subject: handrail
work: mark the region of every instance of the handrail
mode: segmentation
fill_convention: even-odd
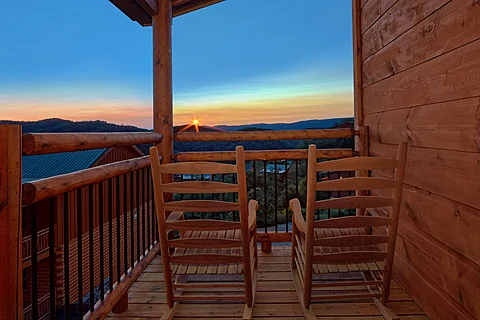
[[[150,166],[150,156],[121,161],[83,170],[68,174],[60,175],[26,183],[22,185],[22,205],[26,206],[36,202],[56,196],[90,185],[102,182],[114,177]]]
[[[220,132],[180,132],[175,135],[175,141],[180,142],[205,142],[228,141],[247,141],[278,140],[294,140],[317,139],[351,138],[355,134],[354,130],[347,128],[342,128],[338,129],[315,129],[303,130],[257,131],[242,131]]]
[[[162,141],[162,136],[160,133],[148,132],[130,132],[126,133],[31,133],[22,135],[22,151],[23,155],[30,155],[47,154],[105,148],[124,146],[129,146],[138,144],[159,143]]]
[[[290,150],[253,150],[245,151],[245,160],[279,160],[288,159],[293,160],[306,159],[308,155],[308,149],[294,149]],[[234,161],[236,156],[234,151],[210,151],[208,152],[181,152],[174,155],[175,161],[181,162],[188,161]],[[355,155],[355,152],[351,149],[317,149],[317,159],[335,159],[351,157]]]

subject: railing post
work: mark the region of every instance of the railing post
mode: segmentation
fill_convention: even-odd
[[[0,235],[0,252],[2,256],[2,266],[0,269],[0,319],[14,319],[18,320],[23,319],[22,264],[22,238],[21,215],[21,126],[15,125],[0,125]]]

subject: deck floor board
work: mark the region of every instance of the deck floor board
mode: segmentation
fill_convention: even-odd
[[[278,319],[285,320],[304,319],[299,305],[289,268],[289,264],[291,251],[289,247],[274,246],[272,254],[266,254],[259,252],[259,279],[257,290],[256,302],[253,312],[253,318],[257,320]],[[161,260],[158,256],[133,285],[129,291],[129,306],[128,310],[120,314],[109,313],[108,319],[135,320],[160,319],[166,308],[166,305]],[[341,319],[358,320],[379,320],[383,319],[373,301],[363,300],[354,300],[350,301],[320,302],[311,304],[318,320],[337,320]],[[241,319],[245,304],[232,301],[224,301],[216,303],[181,303],[174,319],[211,319],[228,320]],[[391,287],[391,299],[390,306],[402,320],[428,320],[428,318],[419,307],[394,280]],[[242,288],[215,288],[215,294],[230,295],[241,294]],[[184,292],[185,295],[204,293],[209,289],[198,288],[191,292]],[[364,292],[362,287],[347,290],[337,289],[346,292]]]

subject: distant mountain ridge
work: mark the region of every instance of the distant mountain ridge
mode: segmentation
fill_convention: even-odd
[[[320,119],[306,120],[290,123],[263,123],[240,125],[223,125],[215,126],[215,128],[221,129],[227,131],[234,131],[243,130],[251,128],[257,128],[269,130],[294,130],[317,129],[326,129],[334,127],[335,125],[344,121],[353,121],[354,117],[346,117],[342,118]]]
[[[153,130],[129,125],[119,125],[100,120],[86,121],[74,121],[54,118],[35,121],[20,121],[0,120],[0,124],[15,124],[22,125],[22,129],[24,133],[28,133],[33,132],[37,133],[56,132],[148,132]],[[240,125],[221,125],[212,127],[204,126],[199,126],[199,130],[203,132],[208,131],[227,131],[250,130],[256,129],[263,130],[294,130],[317,129],[322,129],[331,128],[340,123],[347,121],[353,121],[353,117],[347,117],[343,118],[322,119],[312,120],[307,120],[290,123],[272,123],[274,124],[263,123]],[[187,125],[174,126],[174,132],[183,131],[191,132],[195,131],[195,127]]]
[[[22,125],[22,131],[25,133],[37,133],[60,132],[149,132],[150,130],[128,125],[120,125],[98,120],[90,121],[74,121],[55,118],[50,118],[37,121],[20,121],[0,120],[0,124],[13,124]]]

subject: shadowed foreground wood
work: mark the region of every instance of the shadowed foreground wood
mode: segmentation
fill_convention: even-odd
[[[277,319],[287,320],[304,319],[295,291],[292,274],[289,268],[289,262],[291,258],[291,247],[287,247],[274,245],[270,254],[258,252],[259,270],[257,289],[253,311],[253,320]],[[161,258],[157,257],[129,290],[129,310],[120,314],[109,313],[108,319],[136,320],[145,319],[160,319],[167,308],[164,287]],[[338,320],[347,318],[351,320],[377,320],[384,319],[373,301],[354,299],[350,301],[338,301],[312,302],[312,309],[318,319],[327,320]],[[241,319],[244,311],[244,306],[243,302],[229,301],[215,302],[182,303],[178,307],[174,319],[219,319],[226,320]],[[401,320],[425,320],[429,319],[397,283],[393,281],[391,287],[389,304]],[[348,292],[345,287],[332,288],[327,287],[315,288],[316,290],[333,291],[340,294],[353,293],[368,293],[366,286],[350,287]],[[243,287],[216,287],[208,293],[230,296],[243,294]],[[198,287],[184,288],[183,296],[204,294],[208,289]]]

